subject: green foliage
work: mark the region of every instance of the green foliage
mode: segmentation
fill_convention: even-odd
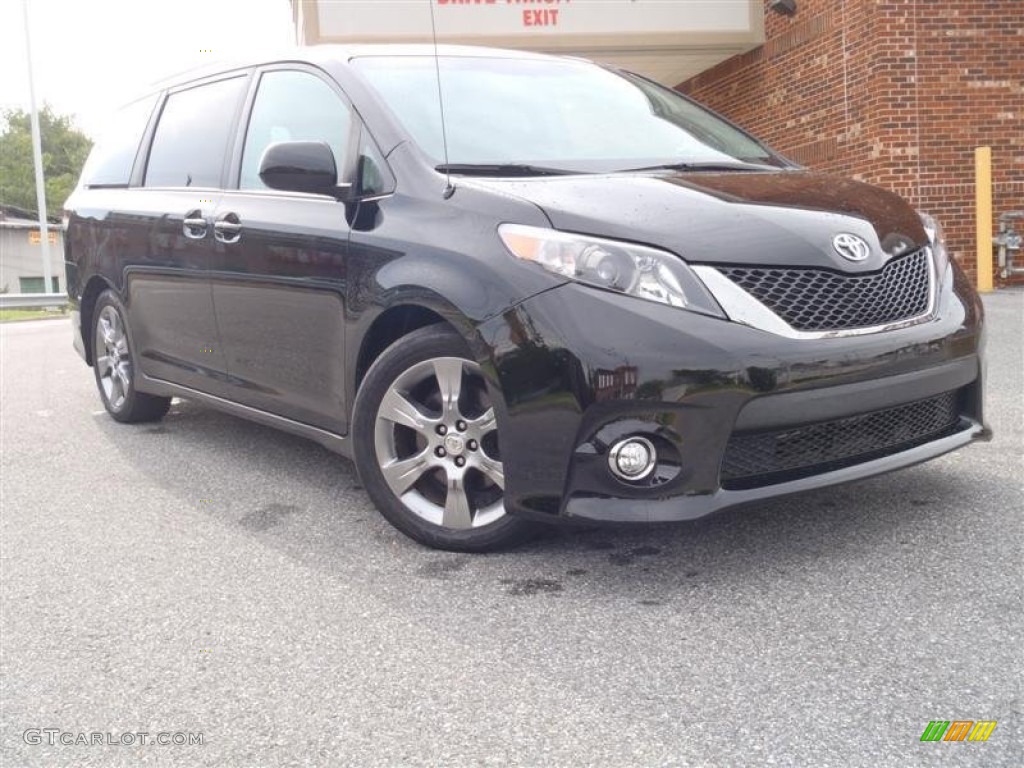
[[[49,106],[44,106],[39,112],[40,130],[48,216],[59,216],[65,201],[73,190],[93,142],[83,133],[74,127],[71,116],[55,114]],[[0,203],[14,206],[33,211],[37,210],[32,149],[30,114],[23,109],[3,110],[0,137]]]
[[[0,323],[40,319],[66,317],[68,313],[67,307],[65,306],[58,309],[0,309]]]

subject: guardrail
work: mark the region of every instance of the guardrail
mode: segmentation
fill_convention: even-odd
[[[68,296],[63,293],[23,293],[9,294],[0,294],[0,309],[25,308],[42,308],[59,307],[68,303]]]

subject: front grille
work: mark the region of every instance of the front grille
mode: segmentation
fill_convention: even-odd
[[[735,434],[729,439],[721,471],[722,487],[731,490],[745,489],[787,481],[835,470],[911,448],[957,431],[960,423],[957,392],[951,392],[913,403],[856,416],[779,431]]]
[[[914,318],[925,313],[929,305],[930,282],[929,278],[930,262],[927,248],[891,262],[880,271],[869,275],[849,275],[818,269],[771,267],[720,267],[721,272],[776,313],[794,329],[804,331],[828,331],[872,327]]]

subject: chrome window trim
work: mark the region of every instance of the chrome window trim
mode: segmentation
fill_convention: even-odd
[[[730,279],[715,267],[707,265],[690,265],[731,321],[787,338],[798,340],[814,340],[860,336],[896,330],[925,322],[934,317],[937,298],[938,279],[934,254],[931,248],[926,246],[925,251],[928,264],[928,305],[924,313],[911,318],[875,326],[825,331],[804,331],[796,330],[759,300]]]

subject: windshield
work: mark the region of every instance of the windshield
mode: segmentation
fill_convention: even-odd
[[[352,62],[386,102],[408,133],[436,164],[445,163],[436,67],[440,69],[449,165],[523,165],[588,172],[605,172],[661,165],[732,165],[750,163],[780,167],[785,163],[757,141],[673,91],[634,76],[616,73],[586,62],[570,60],[451,57],[397,57],[359,57]]]

